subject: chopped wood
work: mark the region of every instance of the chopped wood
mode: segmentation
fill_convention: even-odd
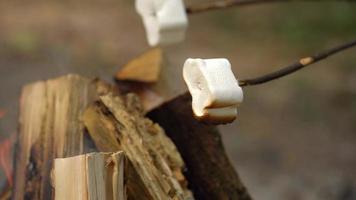
[[[124,186],[121,179],[110,180],[110,187],[105,186],[105,193],[90,188],[103,186],[103,184],[94,186],[90,183],[97,183],[103,172],[102,164],[91,163],[89,158],[85,157],[86,166],[96,166],[85,168],[87,173],[94,173],[93,179],[89,178],[87,187],[79,187],[87,177],[76,173],[67,171],[67,177],[83,177],[77,180],[76,188],[60,187],[67,190],[71,189],[87,191],[86,196],[81,194],[79,198],[100,197],[119,199],[125,198],[120,188],[126,187],[126,195],[128,199],[141,200],[172,199],[176,200],[191,199],[230,199],[244,200],[251,199],[226,156],[218,133],[215,127],[199,123],[192,117],[189,94],[180,97],[151,112],[149,116],[161,123],[168,132],[169,138],[161,127],[144,116],[144,111],[137,96],[133,94],[119,95],[115,92],[114,88],[100,81],[81,77],[76,75],[69,75],[52,80],[41,81],[25,86],[22,92],[20,107],[20,124],[16,155],[14,184],[12,199],[50,199],[58,194],[52,193],[50,173],[54,159],[70,157],[79,155],[97,150],[108,152],[124,151],[126,156]],[[122,170],[110,168],[106,173],[116,177],[122,177]],[[69,167],[78,168],[84,163],[64,165],[58,164],[57,169],[64,169]],[[111,164],[120,163],[119,159],[112,159]],[[65,195],[57,198],[71,199]],[[188,188],[193,188],[194,196]],[[185,166],[189,170],[184,174]],[[185,164],[177,148],[182,154]]]
[[[183,158],[187,168],[186,177],[193,192],[195,198],[200,200],[211,199],[228,200],[232,199],[237,200],[250,200],[251,198],[246,189],[240,180],[237,173],[231,164],[225,152],[219,132],[215,126],[204,124],[194,119],[191,107],[191,97],[189,93],[186,93],[150,112],[148,115],[152,120],[160,124],[165,130],[167,134],[176,145]]]
[[[158,80],[161,69],[162,61],[163,59],[162,52],[161,48],[157,47],[147,51],[143,54],[136,58],[132,60],[121,69],[118,71],[115,77],[119,80],[126,80],[150,83],[156,82]]]
[[[161,48],[157,47],[149,50],[142,55],[132,60],[122,69],[118,71],[115,77],[121,92],[132,92],[138,95],[143,105],[144,112],[147,112],[157,107],[163,103],[172,99],[186,91],[186,88],[181,75],[181,66],[175,66],[168,61],[167,57],[164,53]]]
[[[16,155],[13,199],[18,200],[25,199],[34,199],[38,200],[51,199],[50,173],[53,158],[60,158],[82,154],[91,150],[92,145],[89,141],[85,133],[84,125],[81,119],[82,114],[87,106],[99,98],[97,97],[114,89],[103,82],[93,79],[84,78],[77,75],[67,75],[62,77],[46,81],[41,81],[27,85],[23,88],[20,103],[20,121]]]
[[[54,160],[52,175],[52,184],[54,188],[54,200],[94,200],[98,199],[103,200],[126,200],[126,197],[124,185],[124,152],[118,152],[116,153],[92,153],[66,158],[58,158]]]
[[[127,182],[127,194],[129,199],[160,199],[164,200],[169,199],[193,199],[191,192],[187,188],[187,183],[182,172],[184,164],[175,146],[172,142],[165,134],[162,128],[143,116],[143,110],[136,95],[130,94],[123,96],[116,96],[109,94],[100,97],[100,100],[86,110],[83,119],[90,135],[96,145],[100,151],[116,151],[120,149],[124,151],[128,159],[128,167],[125,174]]]
[[[165,101],[164,97],[155,91],[152,84],[140,83],[142,82],[117,81],[118,85],[117,85],[122,93],[134,93],[140,98],[142,105],[144,111],[146,112],[160,105]]]

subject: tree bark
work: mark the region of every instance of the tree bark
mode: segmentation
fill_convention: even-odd
[[[191,97],[189,93],[186,93],[148,113],[148,117],[159,124],[165,129],[166,133],[174,142],[182,156],[187,168],[185,175],[196,199],[201,200],[209,199],[214,200],[250,200],[251,198],[246,189],[240,180],[237,173],[231,164],[226,154],[222,143],[220,134],[215,126],[204,124],[194,119],[191,107]]]

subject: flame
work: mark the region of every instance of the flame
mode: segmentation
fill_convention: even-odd
[[[13,169],[12,164],[12,150],[14,143],[16,134],[12,134],[11,136],[7,138],[0,142],[0,165],[5,175],[10,186],[12,186],[13,185],[12,174]]]
[[[3,119],[6,114],[6,110],[0,109],[0,120],[2,117]]]

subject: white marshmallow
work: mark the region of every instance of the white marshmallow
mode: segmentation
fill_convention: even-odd
[[[159,44],[164,45],[175,43],[183,41],[185,37],[185,33],[188,23],[188,21],[183,1],[181,0],[136,0],[136,8],[137,12],[141,15],[146,31],[148,42],[151,46],[155,46]]]
[[[221,58],[213,59],[192,59],[190,58],[184,63],[183,74],[184,79],[192,96],[192,108],[195,116],[199,119],[206,121],[217,123],[226,123],[231,122],[236,118],[238,105],[243,101],[243,92],[231,69],[230,62],[226,59]]]

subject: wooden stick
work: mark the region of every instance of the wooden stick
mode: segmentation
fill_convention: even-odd
[[[253,85],[257,85],[272,81],[273,80],[286,76],[295,72],[309,65],[316,63],[325,59],[333,55],[341,52],[348,49],[356,46],[356,40],[353,40],[353,41],[346,43],[343,44],[327,50],[320,52],[312,56],[306,57],[299,60],[298,62],[294,63],[274,72],[251,79],[247,79],[239,81],[239,84],[241,87]]]
[[[216,10],[224,9],[232,7],[237,7],[251,5],[262,4],[280,2],[300,2],[304,0],[218,0],[219,1],[213,1],[213,2],[196,5],[191,6],[186,8],[186,12],[189,14],[195,14],[209,11]],[[332,0],[305,0],[303,1],[306,2],[324,2],[329,1],[340,2],[340,1],[347,2],[356,2],[355,0],[338,0],[338,1]]]

